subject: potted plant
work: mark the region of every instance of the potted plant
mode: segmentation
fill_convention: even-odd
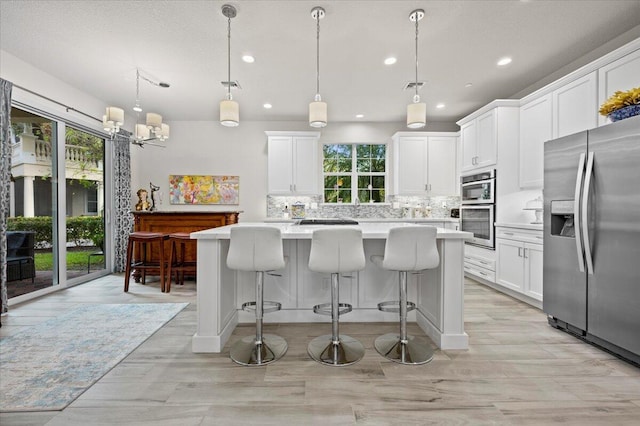
[[[602,105],[599,111],[601,115],[609,117],[612,122],[617,121],[640,114],[640,86],[627,91],[617,91],[606,101]]]

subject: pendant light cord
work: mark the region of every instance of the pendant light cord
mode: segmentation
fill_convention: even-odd
[[[231,98],[231,90],[230,69],[230,50],[231,30],[231,17],[228,17],[228,82],[228,94],[227,96],[230,101]]]
[[[418,22],[419,20],[417,15],[416,14],[415,25],[416,29],[415,30],[415,93],[414,102],[419,102],[418,87],[418,32],[419,34],[418,27]]]
[[[319,23],[320,17],[320,12],[318,11],[316,16],[317,28],[317,65],[316,69],[317,83],[317,87],[316,94],[318,95],[320,94],[319,87],[319,63],[320,59],[319,50],[320,25]]]

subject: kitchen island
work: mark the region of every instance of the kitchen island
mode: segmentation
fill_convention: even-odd
[[[255,299],[255,273],[230,270],[226,265],[231,227],[254,225],[266,226],[262,223],[240,223],[191,233],[191,238],[197,239],[197,329],[192,340],[192,352],[221,352],[237,323],[255,323],[254,314],[240,310],[242,303]],[[467,349],[468,337],[464,330],[463,307],[464,285],[464,240],[471,238],[471,233],[438,228],[437,243],[441,258],[439,268],[409,275],[409,300],[416,302],[416,310],[410,313],[408,321],[415,321],[437,346],[443,349]],[[323,225],[279,224],[265,225],[281,228],[286,262],[284,270],[273,271],[278,275],[265,275],[264,299],[281,302],[282,310],[265,315],[265,323],[290,322],[327,322],[327,318],[313,313],[313,305],[330,301],[330,275],[315,273],[308,269],[312,231]],[[362,223],[356,226],[362,229],[367,262],[364,270],[341,278],[340,302],[353,304],[353,311],[341,317],[340,322],[398,322],[397,314],[378,312],[377,305],[381,301],[398,300],[398,273],[379,269],[369,258],[373,255],[383,255],[386,238],[391,227],[410,225],[399,223]]]

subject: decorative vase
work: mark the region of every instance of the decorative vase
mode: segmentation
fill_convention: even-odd
[[[630,105],[611,112],[608,116],[612,122],[619,121],[633,116],[640,115],[640,104],[633,104],[635,105]]]

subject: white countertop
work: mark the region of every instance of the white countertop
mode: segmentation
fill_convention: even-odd
[[[450,217],[440,218],[428,217],[430,218],[349,218],[361,223],[370,223],[374,222],[387,223],[432,223],[436,222],[445,223],[459,223],[459,219]],[[297,223],[300,219],[269,218],[268,218],[264,219],[264,223]],[[327,219],[325,218],[317,218],[320,219]]]
[[[496,227],[513,228],[519,229],[538,230],[542,231],[543,229],[543,224],[519,223],[504,223],[496,222],[495,225]]]
[[[267,225],[281,229],[283,239],[311,239],[313,231],[316,229],[330,227],[356,227],[362,230],[364,239],[386,239],[390,228],[400,226],[411,226],[411,223],[406,223],[390,222],[386,223],[376,222],[358,224],[356,225],[299,225],[292,223],[272,223]],[[241,222],[241,223],[194,232],[190,234],[192,239],[214,240],[230,238],[230,231],[232,227],[245,226],[266,226],[261,222]],[[437,239],[470,239],[473,235],[467,232],[438,228]]]

